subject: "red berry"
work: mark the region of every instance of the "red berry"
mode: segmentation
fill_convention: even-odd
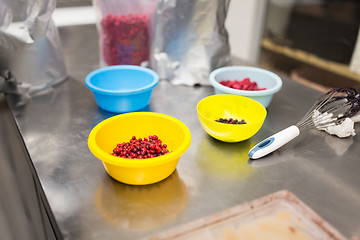
[[[143,141],[141,138],[137,139],[134,135],[129,141],[129,142],[118,144],[116,146],[111,154],[111,155],[131,159],[136,159],[151,158],[163,155],[169,153],[169,151],[166,144],[162,145],[162,141],[155,135],[150,135],[149,140],[145,137]]]
[[[223,80],[219,81],[219,83],[227,87],[239,90],[246,90],[251,91],[260,90],[264,90],[267,88],[258,88],[258,86],[256,82],[252,82],[251,83],[250,78],[247,77],[242,80]]]
[[[121,151],[119,147],[117,147],[113,149],[113,153],[119,154]]]

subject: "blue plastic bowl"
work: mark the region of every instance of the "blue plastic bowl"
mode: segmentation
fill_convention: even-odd
[[[86,76],[85,83],[88,88],[93,92],[97,104],[103,109],[112,112],[120,113],[136,111],[145,107],[149,104],[151,97],[153,88],[158,84],[159,80],[158,74],[152,70],[144,67],[129,65],[117,65],[115,66],[110,66],[101,68],[91,72]]]
[[[255,100],[259,102],[266,108],[268,107],[272,99],[274,94],[280,90],[282,86],[282,81],[280,77],[272,72],[267,70],[255,67],[241,66],[229,66],[225,67],[219,68],[210,73],[209,79],[210,83],[215,89],[215,94],[231,94],[243,96],[248,97]],[[266,88],[266,90],[255,91],[241,90],[234,89],[223,85],[218,82],[225,80],[242,80],[247,77],[251,79],[249,80],[257,83],[259,88]]]

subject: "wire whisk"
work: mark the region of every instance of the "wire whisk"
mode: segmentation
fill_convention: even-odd
[[[346,118],[350,118],[356,115],[360,110],[360,93],[355,89],[351,87],[346,87],[342,88],[337,88],[331,90],[319,98],[310,109],[297,124],[291,126],[277,133],[254,146],[249,152],[249,157],[252,159],[258,159],[276,150],[299,135],[301,131],[314,128],[321,130],[325,130],[329,127],[341,124]]]

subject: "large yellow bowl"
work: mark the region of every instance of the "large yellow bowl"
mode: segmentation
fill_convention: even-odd
[[[258,102],[250,98],[236,95],[224,94],[214,95],[204,98],[198,102],[197,107],[198,118],[204,130],[214,138],[224,142],[239,142],[248,139],[257,133],[263,124],[267,114],[265,107]],[[229,124],[216,122],[216,120],[220,118],[231,118],[240,120],[242,119],[246,120],[246,124]]]
[[[163,114],[151,112],[135,112],[133,113],[126,113],[109,118],[96,125],[90,133],[88,140],[88,145],[90,150],[97,158],[101,160],[108,174],[115,179],[121,182],[134,185],[145,185],[161,181],[170,175],[176,169],[180,156],[189,148],[191,141],[191,135],[189,129],[180,121],[170,116]],[[170,153],[159,157],[144,159],[129,159],[112,156],[111,154],[116,145],[123,142],[128,142],[133,135],[140,139],[150,135],[156,135],[162,140],[163,144],[167,144]]]

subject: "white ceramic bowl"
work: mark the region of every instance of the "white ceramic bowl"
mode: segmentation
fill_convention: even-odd
[[[265,108],[269,106],[274,94],[280,90],[282,86],[282,81],[280,77],[274,73],[270,71],[263,69],[255,67],[241,66],[229,66],[225,67],[219,68],[211,72],[209,78],[210,84],[215,88],[215,94],[231,94],[243,96],[248,97],[257,101],[261,103]],[[250,78],[250,81],[257,83],[259,88],[266,88],[266,90],[253,91],[245,90],[239,90],[224,86],[225,85],[220,84],[220,81],[225,80],[242,80],[245,78]]]

